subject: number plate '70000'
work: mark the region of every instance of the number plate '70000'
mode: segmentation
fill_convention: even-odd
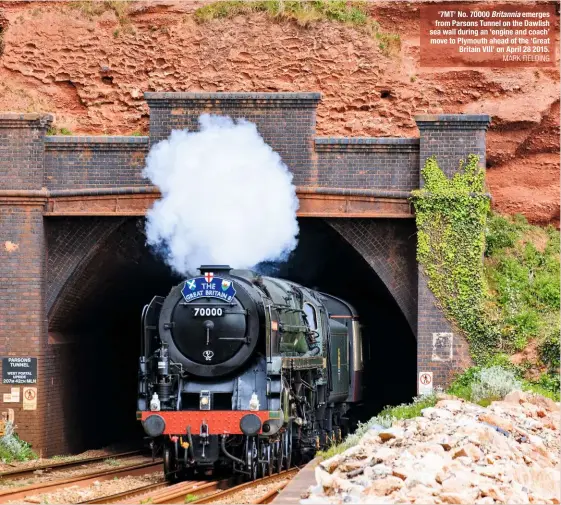
[[[193,317],[221,317],[225,315],[223,308],[217,307],[195,307],[191,310],[193,310]]]

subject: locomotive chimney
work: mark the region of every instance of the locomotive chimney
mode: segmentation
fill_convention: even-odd
[[[222,273],[223,274],[229,274],[232,269],[229,265],[202,265],[199,269],[200,273],[204,275],[207,272],[212,272],[216,274]]]

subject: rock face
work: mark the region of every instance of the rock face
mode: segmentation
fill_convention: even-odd
[[[441,400],[432,408],[423,409],[422,417],[396,422],[390,429],[371,429],[356,446],[320,464],[316,469],[317,485],[311,488],[309,497],[301,501],[305,504],[322,503],[368,503],[481,504],[503,503],[514,504],[560,504],[561,492],[559,468],[560,437],[559,433],[560,405],[543,397],[518,391],[507,396],[504,401],[494,402],[487,408],[459,400]]]
[[[0,110],[55,112],[58,126],[82,134],[129,134],[135,131],[146,131],[148,118],[142,91],[322,91],[323,99],[318,110],[318,134],[336,136],[418,136],[413,116],[420,113],[465,113],[488,112],[494,117],[488,137],[488,181],[496,210],[508,213],[523,212],[533,223],[559,223],[559,69],[420,68],[419,27],[419,3],[415,0],[404,2],[372,2],[369,7],[385,32],[401,35],[401,54],[391,57],[382,54],[375,39],[353,27],[324,22],[304,28],[290,22],[274,22],[261,13],[197,24],[192,12],[203,3],[180,0],[132,1],[128,12],[113,10],[93,14],[88,9],[94,2],[0,2],[0,25],[5,49],[0,59]]]

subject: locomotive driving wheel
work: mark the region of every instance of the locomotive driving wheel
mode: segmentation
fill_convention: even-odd
[[[258,477],[258,455],[259,457],[257,438],[255,437],[246,437],[246,463],[249,476],[251,480],[256,480]]]
[[[166,444],[163,450],[163,458],[164,474],[167,480],[174,482],[178,480],[178,469],[177,460],[175,459],[174,452],[170,446]]]
[[[260,455],[259,459],[260,467],[260,476],[262,477],[271,476],[273,473],[273,469],[271,457],[271,444],[265,440],[261,440],[259,444],[259,453]]]
[[[281,473],[283,466],[284,452],[283,454],[284,443],[283,434],[281,434],[275,441],[272,446],[272,460],[271,462],[274,466],[274,471],[277,473]]]
[[[289,420],[286,430],[283,435],[284,435],[283,445],[284,467],[287,470],[291,468],[292,462],[292,442],[293,444],[292,436],[293,438],[292,422]]]

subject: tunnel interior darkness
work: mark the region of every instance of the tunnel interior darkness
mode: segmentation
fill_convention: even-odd
[[[72,377],[67,378],[63,388],[72,389],[76,394],[65,394],[65,402],[73,404],[67,410],[74,427],[72,450],[76,451],[141,440],[143,433],[135,416],[136,406],[137,366],[140,349],[140,319],[142,307],[157,295],[166,296],[172,287],[182,280],[145,246],[142,220],[129,219],[109,237],[83,271],[72,282],[79,283],[80,295],[63,317],[57,317],[57,331],[70,336],[73,343],[72,358],[74,362]],[[284,264],[259,264],[260,273],[280,276],[339,297],[353,304],[360,316],[364,339],[365,377],[365,404],[360,417],[369,418],[386,405],[409,401],[416,392],[416,340],[405,318],[385,286],[368,264],[337,232],[321,219],[300,219],[299,245]]]

